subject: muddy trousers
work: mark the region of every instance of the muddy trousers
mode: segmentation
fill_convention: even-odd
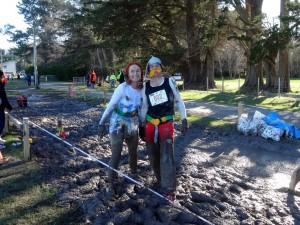
[[[175,191],[176,187],[176,170],[174,160],[174,151],[173,140],[171,139],[167,139],[162,141],[162,140],[157,143],[147,143],[146,146],[150,158],[150,162],[157,180],[160,184],[161,187],[163,191],[167,192],[171,192]]]
[[[130,135],[126,135],[122,132],[117,133],[119,134],[110,134],[111,145],[112,155],[110,160],[109,165],[114,168],[117,169],[121,158],[121,154],[123,146],[124,139],[128,147],[129,158],[129,162],[130,168],[132,173],[135,174],[137,169],[137,157],[138,137],[138,132],[134,133]],[[108,175],[109,180],[112,184],[117,174],[113,171],[109,170]]]

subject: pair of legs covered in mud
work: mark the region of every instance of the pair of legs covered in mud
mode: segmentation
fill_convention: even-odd
[[[150,158],[150,162],[157,180],[161,187],[164,192],[174,192],[176,188],[176,170],[174,160],[174,127],[173,122],[169,122],[158,125],[158,132],[157,143],[155,143],[155,126],[150,123],[146,123],[145,131],[146,135],[145,137],[146,143],[146,147]]]
[[[133,131],[130,133],[127,132],[126,127],[121,128],[117,133],[111,133],[110,136],[112,155],[109,163],[111,167],[117,169],[121,158],[121,154],[123,146],[123,142],[127,143],[129,158],[129,163],[132,175],[133,174],[135,174],[137,169],[137,158],[138,136],[138,131]],[[109,180],[112,184],[113,183],[115,179],[117,174],[113,171],[109,169],[108,176]]]

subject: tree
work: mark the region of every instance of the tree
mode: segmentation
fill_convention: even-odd
[[[283,92],[288,92],[290,91],[290,87],[289,60],[289,56],[287,46],[289,42],[289,37],[287,36],[285,40],[285,44],[286,42],[285,48],[280,50],[279,53],[279,67],[278,76],[280,77],[281,83],[280,87]],[[290,1],[286,0],[281,0],[281,4],[280,17],[282,18],[289,15],[288,14],[287,3]],[[284,30],[288,29],[289,25],[288,21],[284,20],[281,19],[280,25],[282,30]]]
[[[262,8],[263,0],[247,0],[243,1],[237,0],[229,0],[229,3],[234,7],[238,14],[238,18],[242,23],[242,27],[236,25],[236,23],[232,21],[229,22],[229,25],[234,29],[238,31],[233,33],[232,38],[239,39],[244,48],[247,60],[246,79],[242,89],[246,91],[250,91],[255,90],[258,84],[258,79],[260,80],[260,84],[263,84],[262,69],[262,59],[257,57],[256,58],[255,45],[255,41],[261,36],[262,26]]]

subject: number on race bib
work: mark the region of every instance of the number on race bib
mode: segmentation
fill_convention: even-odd
[[[168,98],[165,90],[161,90],[156,92],[155,92],[149,95],[149,99],[150,99],[151,106],[155,106],[166,102],[168,101]]]

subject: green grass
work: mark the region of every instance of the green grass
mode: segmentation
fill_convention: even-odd
[[[19,90],[23,89],[28,88],[27,83],[26,84],[25,80],[9,80],[6,86],[6,89],[9,90]],[[34,83],[33,85],[33,82],[31,87],[33,87]]]
[[[238,79],[224,79],[224,91],[229,92],[234,92],[238,91],[238,81],[239,83]],[[216,87],[217,85],[216,89],[218,90],[222,90],[222,80],[218,79],[215,80]],[[244,83],[244,79],[240,79],[240,88]]]
[[[11,157],[19,159],[23,159],[23,149],[22,140],[20,136],[18,134],[14,133],[12,133],[5,135],[4,138],[6,141],[5,146],[7,147],[1,152],[7,157]],[[13,143],[18,143],[17,142],[22,144],[18,146],[13,146]]]
[[[300,110],[299,102],[295,98],[289,97],[274,97],[258,96],[240,94],[232,92],[233,93],[225,93],[209,91],[210,92],[203,91],[191,90],[180,92],[184,100],[189,101],[189,100],[207,102],[214,102],[222,104],[231,105],[237,105],[240,100],[245,104],[248,105],[258,106],[275,110],[282,110],[291,111],[295,112]]]
[[[224,92],[237,92],[238,90],[238,81],[239,79],[224,79]],[[300,94],[300,78],[293,78],[290,83],[291,87],[292,94]],[[222,80],[220,79],[216,79],[215,82],[217,87],[213,90],[220,91],[222,90]],[[240,79],[240,88],[243,85],[245,80],[244,79]]]
[[[235,121],[222,119],[218,119],[210,117],[204,116],[192,115],[188,115],[187,120],[188,120],[188,124],[194,126],[199,126],[209,128],[213,128],[218,129],[224,131],[230,131],[234,129],[235,129]],[[180,121],[180,117],[179,113],[176,113],[175,116],[175,121]]]
[[[12,143],[20,142],[20,138],[17,133],[11,133],[4,136],[6,143],[6,148],[2,152],[9,161],[0,164],[0,225],[11,225],[28,224],[32,225],[49,224],[65,224],[69,220],[69,225],[73,218],[74,208],[59,207],[56,200],[58,190],[47,183],[45,176],[46,171],[41,168],[37,162],[33,160],[28,162],[21,161],[23,158],[23,149],[22,145],[16,147],[12,146]]]
[[[74,209],[58,206],[55,201],[57,194],[57,190],[46,183],[44,177],[42,170],[36,162],[33,161],[29,162],[20,162],[9,165],[4,164],[0,165],[0,225],[14,225],[25,224],[36,225],[45,224],[65,224],[74,218],[71,214],[73,213]]]
[[[291,81],[291,89],[293,93],[300,93],[300,78],[296,79],[297,78],[293,78]]]

